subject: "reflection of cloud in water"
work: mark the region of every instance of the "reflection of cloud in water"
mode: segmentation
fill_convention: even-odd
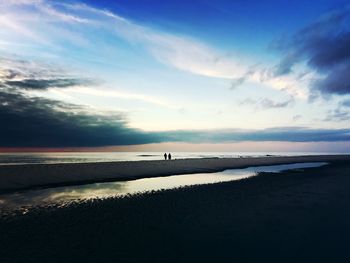
[[[300,164],[279,165],[254,167],[243,169],[232,169],[221,172],[213,173],[191,174],[183,175],[147,178],[122,182],[100,183],[90,184],[77,186],[61,187],[37,190],[32,190],[10,194],[0,196],[1,209],[16,210],[22,207],[53,205],[59,205],[71,202],[75,202],[84,201],[97,198],[100,199],[117,196],[142,192],[188,186],[193,185],[216,183],[237,180],[253,176],[260,172],[278,172],[290,169],[296,169],[323,166],[327,163],[298,163]]]
[[[127,182],[117,182],[115,183],[101,183],[93,184],[89,185],[77,186],[72,189],[72,187],[68,187],[63,191],[52,191],[48,195],[45,200],[48,201],[72,200],[79,199],[83,199],[104,198],[109,197],[117,195],[126,194],[128,193],[127,188]]]
[[[32,206],[53,204],[67,202],[77,200],[86,200],[96,198],[105,198],[118,195],[127,193],[125,186],[128,182],[115,182],[113,183],[100,183],[77,186],[61,187],[37,190],[31,190],[23,192],[0,196],[0,203],[8,207]]]

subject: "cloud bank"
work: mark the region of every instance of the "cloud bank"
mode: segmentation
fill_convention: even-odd
[[[0,69],[0,147],[69,147],[120,145],[141,144],[160,141],[153,136],[136,129],[128,128],[124,114],[116,112],[102,112],[92,113],[92,109],[81,105],[71,104],[56,100],[30,96],[29,91],[34,90],[60,89],[69,88],[79,85],[91,85],[93,81],[71,76],[60,69],[55,67],[36,63],[34,68],[30,67],[28,61],[5,60]],[[40,71],[43,67],[46,71]]]
[[[144,132],[140,130],[129,128],[123,115],[115,113],[107,115],[92,114],[84,111],[85,109],[78,105],[63,103],[59,101],[49,100],[43,98],[29,97],[17,92],[11,92],[0,89],[0,121],[3,125],[0,131],[0,147],[88,147],[118,145],[132,145],[165,142],[182,142],[203,143],[208,142],[213,143],[247,141],[286,141],[291,142],[346,141],[350,140],[350,129],[334,130],[322,130],[290,127],[259,130],[223,130],[199,131]]]
[[[57,101],[40,98],[29,98],[22,94],[0,90],[0,122],[3,126],[0,130],[0,147],[89,147],[115,145],[132,145],[165,142],[182,142],[203,143],[208,142],[213,143],[247,141],[286,141],[291,142],[350,141],[350,129],[334,130],[324,130],[290,127],[259,130],[223,130],[199,131],[144,132],[140,130],[129,128],[125,116],[118,114],[101,115],[84,112],[84,108],[78,105],[67,104]]]
[[[95,82],[66,73],[61,69],[53,66],[43,65],[36,62],[33,70],[26,61],[13,59],[4,61],[0,68],[0,122],[3,126],[0,130],[0,147],[90,147],[120,145],[132,145],[167,142],[216,143],[247,141],[277,141],[300,142],[337,141],[350,141],[350,129],[344,129],[337,130],[311,129],[300,127],[289,127],[258,130],[240,130],[236,129],[216,130],[185,130],[157,132],[147,132],[129,127],[126,115],[119,112],[94,112],[89,107],[31,95],[30,91],[35,90],[60,89],[67,89],[79,85],[91,85]],[[293,102],[293,98],[283,102],[276,102],[264,97],[261,101],[245,102],[248,103],[257,103],[262,109],[287,107]],[[333,118],[345,118],[340,112],[335,112]]]
[[[128,128],[125,118],[122,114],[112,113],[108,115],[93,114],[86,111],[86,108],[78,105],[65,103],[58,101],[35,97],[28,97],[19,92],[11,92],[2,88],[0,90],[0,122],[2,127],[0,130],[0,147],[66,147],[70,146],[74,147],[91,146],[123,145],[142,144],[159,141],[156,137],[135,129]]]

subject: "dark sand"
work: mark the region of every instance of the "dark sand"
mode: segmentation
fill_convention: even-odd
[[[166,161],[162,160],[158,161],[140,161],[118,162],[90,163],[37,164],[19,165],[6,165],[0,166],[0,193],[5,192],[36,187],[49,187],[88,183],[136,179],[150,177],[184,174],[207,172],[217,172],[232,168],[242,168],[252,166],[284,164],[302,162],[325,162],[337,160],[346,160],[350,161],[350,155],[329,155],[327,156],[307,156],[285,157],[268,157],[246,158],[198,159],[189,159]]]
[[[0,262],[157,262],[350,262],[350,161],[338,161],[324,167],[301,170],[278,174],[266,174],[239,181],[193,187],[146,194],[118,199],[103,200],[74,205],[59,209],[40,209],[29,212],[28,214],[0,220]]]

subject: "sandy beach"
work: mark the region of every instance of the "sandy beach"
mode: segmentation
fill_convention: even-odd
[[[303,162],[327,162],[339,160],[350,160],[350,155],[322,155],[318,156],[273,157],[238,158],[188,159],[166,161],[162,160],[158,161],[139,161],[117,162],[83,163],[42,164],[8,165],[4,165],[0,166],[0,193],[36,187],[49,187],[97,182],[117,181],[152,177],[207,172],[216,172],[232,168],[242,168],[252,166],[283,164]]]
[[[347,160],[333,162],[325,167],[313,168],[276,174],[265,174],[243,180],[209,185],[204,185],[117,198],[79,203],[62,208],[43,208],[31,211],[27,214],[0,220],[0,262],[176,262],[257,262],[262,259],[269,262],[349,262],[348,246],[350,239],[350,164]]]

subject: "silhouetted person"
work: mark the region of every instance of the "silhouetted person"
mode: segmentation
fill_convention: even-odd
[[[171,154],[169,152],[168,157],[168,159],[171,160]]]
[[[167,155],[168,154],[164,153],[164,159],[167,160]]]

